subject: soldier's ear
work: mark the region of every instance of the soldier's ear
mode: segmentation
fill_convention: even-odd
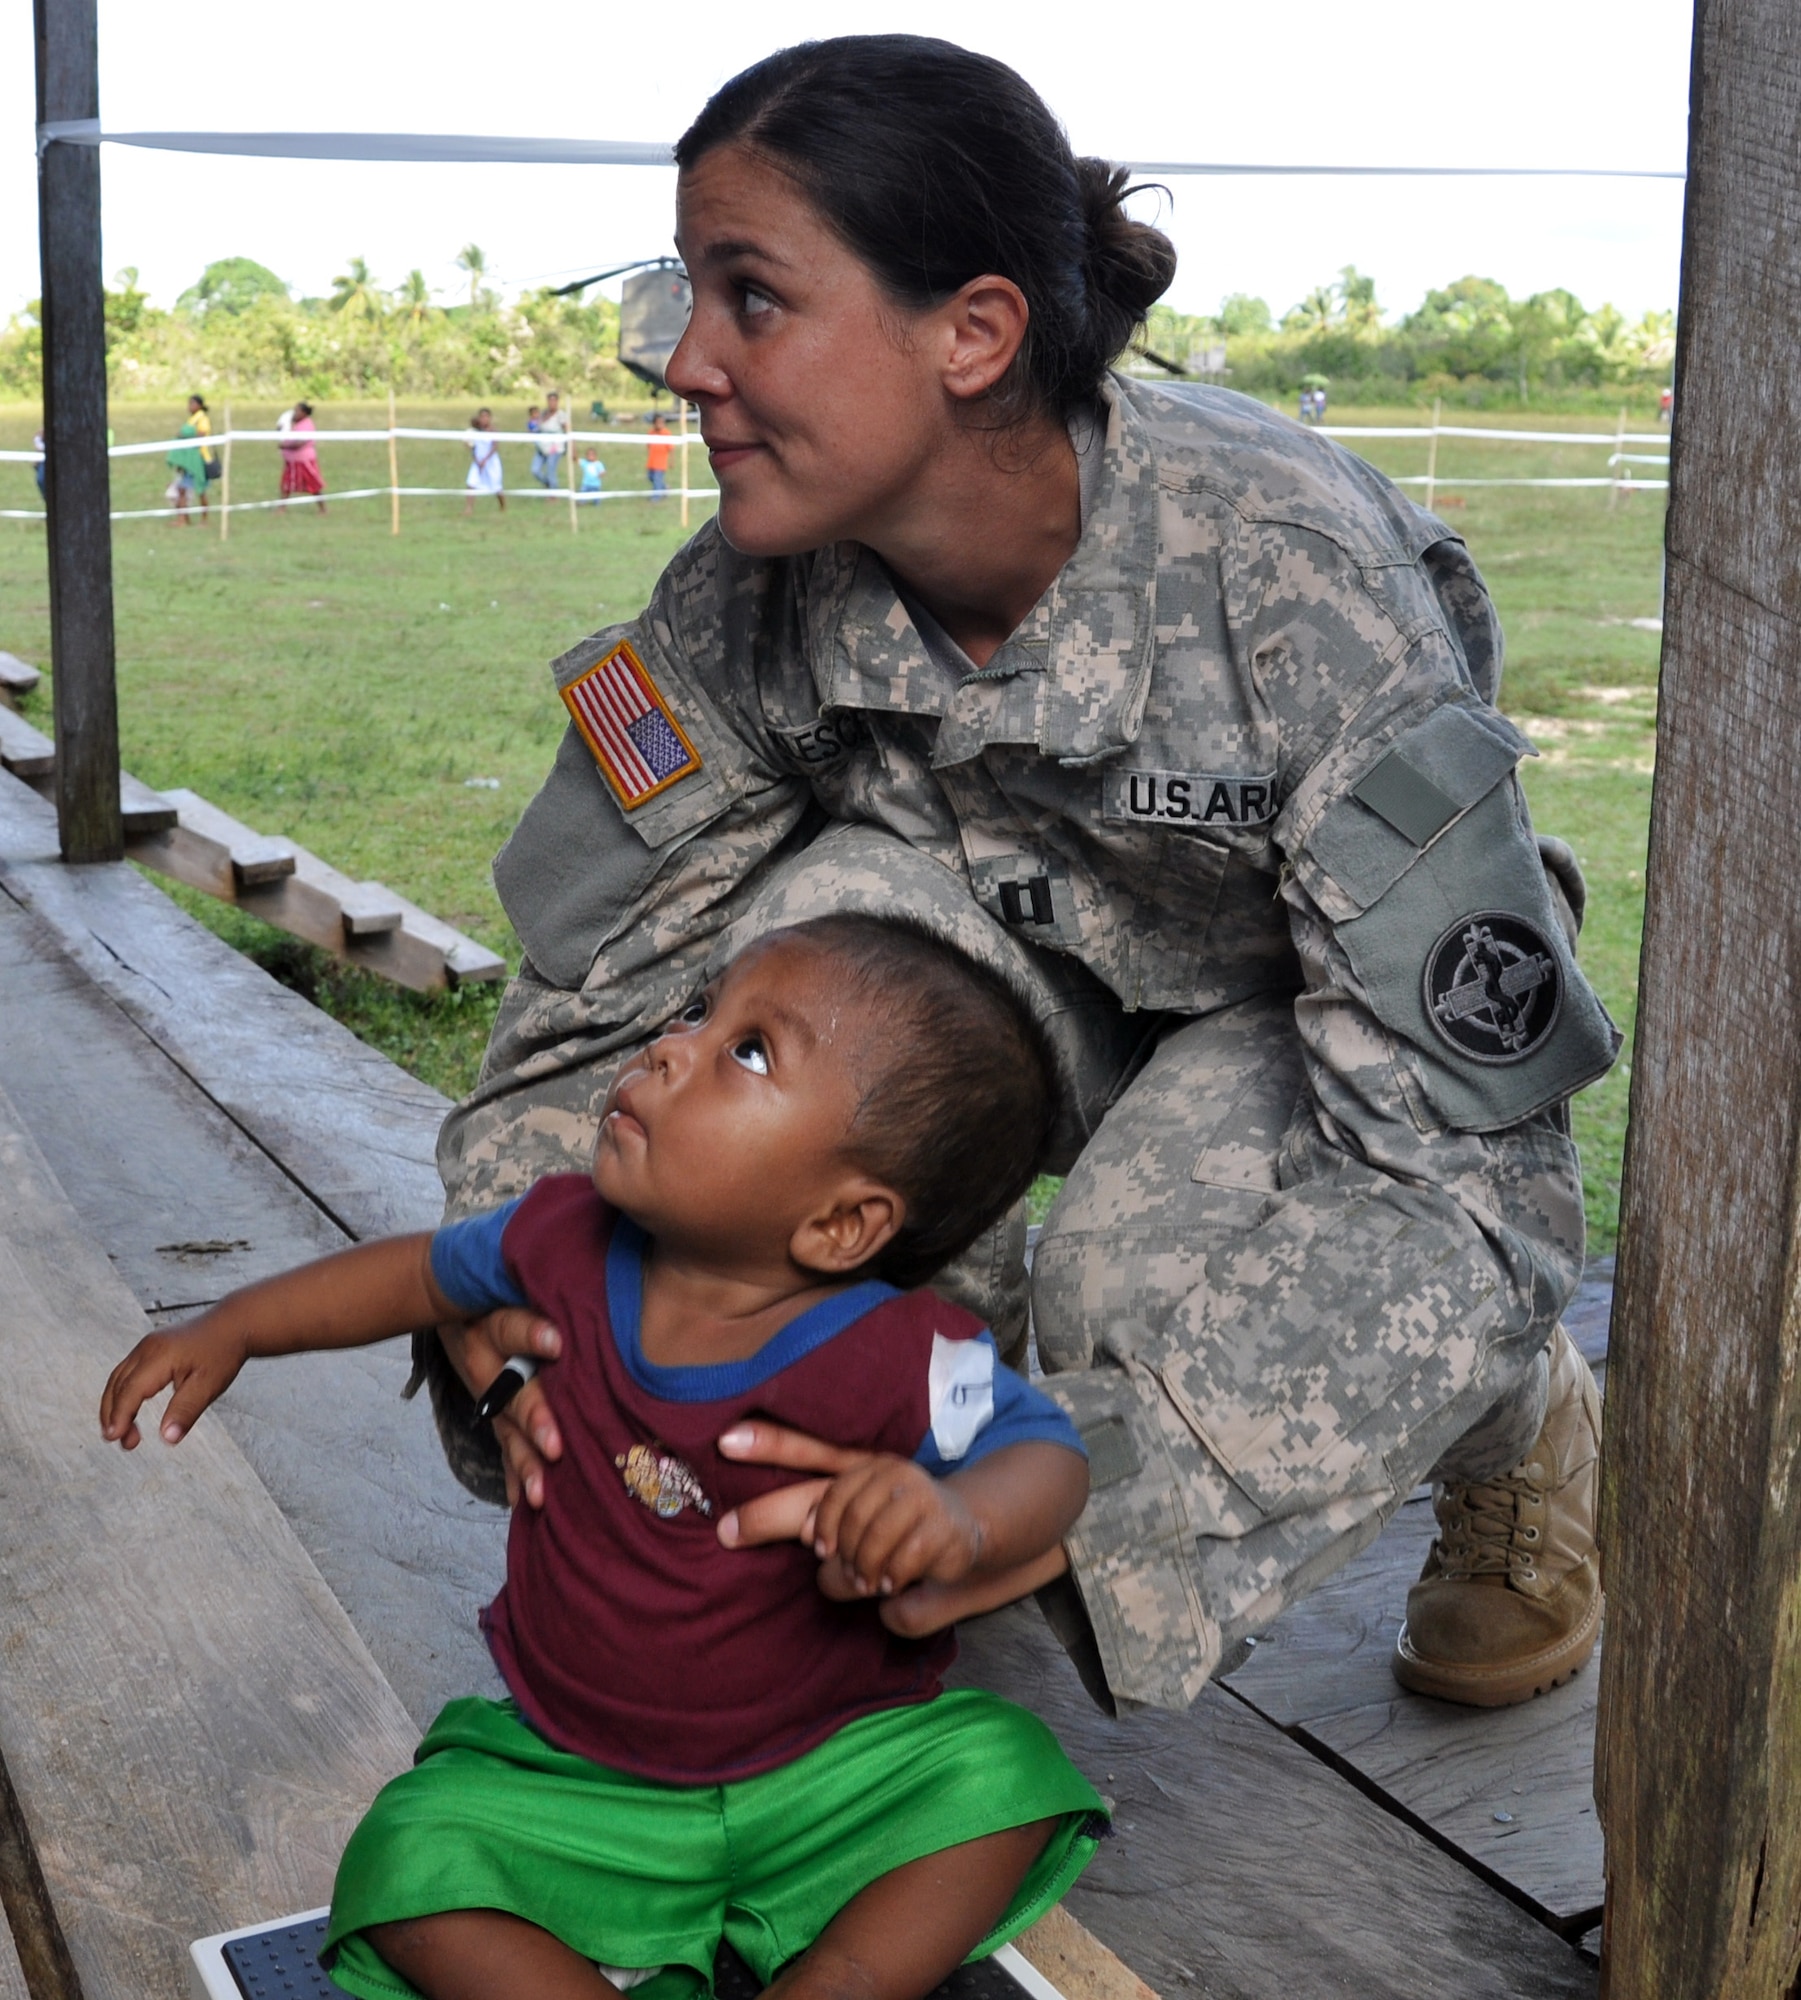
[[[935,334],[934,352],[944,390],[959,402],[971,401],[990,393],[1007,373],[1025,337],[1031,313],[1023,293],[1013,281],[991,274],[974,278],[929,315]]]
[[[789,1248],[793,1261],[805,1269],[830,1278],[848,1277],[880,1253],[905,1224],[905,1200],[892,1188],[869,1177],[863,1176],[840,1188],[794,1229]]]

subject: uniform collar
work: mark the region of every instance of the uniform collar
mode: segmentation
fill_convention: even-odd
[[[982,672],[957,683],[932,659],[879,559],[866,549],[842,545],[827,556],[836,586],[819,593],[813,631],[815,672],[823,707],[938,717],[941,722],[932,762],[939,767],[968,760],[991,743],[1027,743],[1066,764],[1082,765],[1114,756],[1137,738],[1154,655],[1158,499],[1156,470],[1142,424],[1110,377],[1101,390],[1105,427],[1100,471],[1083,489],[1087,512],[1076,551],[1029,614]]]

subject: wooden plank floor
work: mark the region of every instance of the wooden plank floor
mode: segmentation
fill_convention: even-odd
[[[1470,1710],[1408,1694],[1395,1683],[1387,1665],[1410,1583],[1416,1578],[1432,1538],[1434,1520],[1427,1500],[1410,1501],[1379,1542],[1278,1622],[1227,1685],[1261,1715],[1371,1785],[1407,1814],[1527,1899],[1546,1921],[1573,1936],[1591,1927],[1602,1900],[1602,1842],[1593,1804],[1592,1769],[1596,1665],[1537,1701],[1497,1712]]]
[[[1366,1785],[1513,1893],[1561,1934],[1576,1939],[1595,1925],[1603,1898],[1603,1842],[1593,1800],[1593,1750],[1599,1657],[1563,1687],[1522,1706],[1488,1713],[1410,1695],[1395,1683],[1387,1665],[1410,1585],[1417,1578],[1435,1531],[1430,1501],[1422,1492],[1406,1503],[1379,1541],[1277,1623],[1226,1685],[1262,1715]],[[1565,1319],[1572,1336],[1604,1379],[1611,1264],[1591,1271]]]
[[[293,1037],[284,1056],[291,1077],[308,1055],[334,1068],[334,1089],[304,1092],[301,1108],[264,1122],[236,1075],[233,1052],[208,1049],[202,1029],[183,1022],[189,1065],[244,1118],[241,1124],[152,1035],[167,1032],[167,1015],[140,1009],[148,1029],[78,965],[66,938],[5,892],[13,884],[0,845],[0,1086],[12,1095],[76,1212],[142,1306],[158,1320],[177,1321],[231,1288],[346,1245],[345,1230],[245,1125],[305,1160],[289,1142],[302,1116],[314,1118],[313,1152],[331,1144],[330,1121],[372,1052],[279,987],[187,918],[136,872],[83,870],[85,892],[49,907],[101,910],[126,997],[178,994],[205,982],[219,953],[247,1006],[275,1031],[321,1023],[331,1034]],[[245,1373],[218,1405],[218,1417],[279,1505],[420,1728],[456,1693],[501,1691],[475,1615],[493,1596],[504,1570],[505,1515],[467,1495],[446,1469],[425,1401],[400,1400],[409,1365],[405,1342],[350,1353],[303,1356]],[[428,1145],[386,1184],[368,1158],[340,1162],[334,1195],[366,1225],[412,1200],[411,1227],[436,1221],[439,1197]],[[372,1130],[395,1099],[427,1106],[419,1127],[433,1137],[445,1100],[390,1072],[374,1114],[346,1122],[348,1147]],[[356,1051],[357,1063],[337,1068],[340,1039]],[[92,931],[81,926],[75,945],[100,952]],[[429,1179],[429,1208],[407,1189]]]
[[[1359,2000],[1558,2000],[1594,1992],[1594,1972],[1553,1930],[1580,1917],[1585,1863],[1559,1863],[1540,1810],[1573,1736],[1560,1710],[1536,1703],[1539,1749],[1497,1749],[1496,1719],[1431,1709],[1465,1745],[1370,1723],[1407,1699],[1385,1679],[1394,1585],[1416,1570],[1427,1510],[1414,1506],[1376,1549],[1274,1632],[1228,1690],[1213,1688],[1188,1716],[1099,1716],[1033,1611],[1015,1610],[969,1629],[964,1670],[1045,1713],[1118,1810],[1119,1832],[1070,1901],[1078,1917],[1166,1999],[1357,1995]],[[42,814],[0,791],[0,1085],[19,1087],[76,1208],[144,1302],[184,1308],[249,1275],[358,1233],[434,1219],[430,1145],[443,1104],[232,955],[129,869],[66,869],[45,859]],[[499,1577],[501,1521],[448,1482],[422,1405],[398,1405],[399,1359],[363,1356],[373,1373],[314,1381],[271,1367],[226,1421],[419,1722],[450,1692],[468,1691],[483,1660],[470,1615]],[[1512,1759],[1507,1800],[1481,1822],[1498,1754]],[[228,1251],[171,1253],[169,1244],[210,1242]]]
[[[24,1974],[3,1912],[0,1912],[0,2000],[30,2000]]]
[[[1212,2000],[1392,2000],[1592,2000],[1595,1973],[1570,1946],[1219,1687],[1210,1687],[1187,1715],[1142,1711],[1116,1721],[1099,1714],[1034,1608],[1017,1606],[966,1626],[955,1679],[993,1688],[1044,1716],[1102,1795],[1114,1801],[1117,1831],[1067,1899],[1071,1912],[1167,2000],[1202,1994]]]
[[[279,1510],[220,1426],[199,1425],[177,1453],[150,1448],[128,1456],[98,1437],[98,1393],[114,1361],[145,1329],[144,1315],[80,1224],[10,1102],[0,1092],[0,1167],[7,1193],[0,1243],[0,1345],[8,1388],[0,1409],[0,1727],[10,1791],[9,1816],[27,1829],[84,2000],[176,2000],[186,1990],[185,1946],[196,1935],[319,1902],[328,1892],[342,1843],[380,1785],[408,1764],[417,1732]]]

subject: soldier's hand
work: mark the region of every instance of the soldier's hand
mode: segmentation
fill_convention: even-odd
[[[841,1447],[770,1422],[752,1420],[739,1424],[718,1440],[726,1457],[816,1474],[744,1504],[721,1519],[717,1533],[726,1546],[752,1546],[789,1538],[808,1542],[822,1561],[818,1584],[826,1595],[842,1600],[894,1596],[924,1577],[951,1584],[963,1578],[979,1558],[982,1538],[978,1522],[957,1492],[912,1462],[895,1455]]]
[[[561,1336],[553,1324],[525,1308],[502,1308],[473,1323],[440,1325],[439,1336],[451,1364],[473,1397],[480,1399],[513,1355],[552,1361],[561,1353]],[[492,1423],[501,1453],[509,1506],[516,1506],[522,1498],[535,1509],[543,1504],[546,1467],[562,1456],[562,1439],[541,1384],[528,1380]]]
[[[825,1476],[800,1479],[746,1503],[723,1516],[716,1527],[719,1540],[728,1547],[757,1546],[786,1539],[814,1543],[816,1510],[832,1483],[832,1476],[849,1469],[872,1454],[837,1446],[784,1426],[752,1419],[741,1422],[718,1439],[721,1455],[744,1462],[764,1464]]]
[[[203,1411],[233,1382],[249,1353],[243,1332],[218,1324],[210,1313],[175,1332],[153,1334],[142,1339],[110,1375],[101,1399],[100,1420],[103,1437],[131,1451],[142,1441],[136,1418],[143,1402],[167,1388],[175,1389],[159,1428],[166,1443],[177,1444]]]

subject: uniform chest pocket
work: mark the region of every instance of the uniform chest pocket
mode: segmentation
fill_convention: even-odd
[[[1170,829],[1142,835],[1150,848],[1128,940],[1137,1006],[1185,1012],[1195,1010],[1208,985],[1209,936],[1232,850],[1199,834]]]

